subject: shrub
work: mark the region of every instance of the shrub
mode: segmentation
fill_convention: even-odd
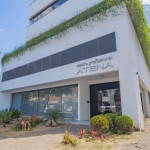
[[[115,120],[117,116],[116,114],[112,113],[108,113],[104,115],[104,116],[108,118],[109,116],[110,117],[112,121],[112,125],[115,126]],[[108,117],[107,117],[107,116],[108,116]]]
[[[29,121],[29,118],[25,116],[24,117],[23,115],[22,120]]]
[[[112,128],[113,127],[113,123],[111,117],[108,115],[104,115],[107,119],[109,123],[109,128]]]
[[[118,130],[119,130],[123,133],[125,133],[131,131],[133,126],[133,121],[130,117],[126,116],[120,116],[116,117],[115,123]]]
[[[92,117],[90,121],[90,125],[96,130],[98,130],[101,134],[103,132],[107,132],[109,129],[109,122],[107,118],[103,115],[98,115],[93,117]]]
[[[20,125],[18,124],[16,124],[16,126],[12,128],[12,130],[17,131],[21,131],[22,130]]]
[[[8,123],[13,119],[12,116],[12,112],[7,109],[0,111],[0,121],[3,125],[4,128],[7,122]]]
[[[113,113],[111,110],[104,110],[106,111],[102,114]]]
[[[47,120],[53,120],[57,123],[58,120],[64,120],[64,114],[59,110],[56,109],[52,110],[48,110],[44,118]]]
[[[32,126],[31,128],[31,124],[28,118],[27,117],[23,117],[22,120],[21,120],[16,123],[16,127],[17,125],[19,129],[20,125],[22,130],[22,131],[29,130],[31,130]]]
[[[69,130],[66,130],[63,137],[63,144],[67,145],[70,144],[70,145],[75,147],[76,145],[77,147],[78,142],[76,138],[72,137],[68,131]]]
[[[86,142],[93,142],[97,139],[91,136],[88,136],[86,140]]]
[[[17,109],[10,109],[12,117],[14,120],[16,117],[17,121],[19,117],[20,118],[21,113],[22,112]]]
[[[14,131],[22,131],[20,128],[14,127],[11,129]]]
[[[29,120],[29,121],[31,125],[31,127],[37,127],[35,126],[43,122],[43,119],[42,118],[38,118],[36,115],[32,115]]]
[[[81,139],[85,136],[86,129],[78,129],[77,127],[78,133]]]

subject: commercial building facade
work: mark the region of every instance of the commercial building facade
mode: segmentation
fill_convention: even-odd
[[[135,126],[141,129],[144,129],[144,122],[145,118],[150,117],[150,99],[149,95],[150,87],[150,73],[138,39],[127,9],[125,6],[121,11],[126,13],[119,15],[115,17],[108,15],[106,20],[102,22],[93,22],[91,26],[86,27],[82,30],[77,30],[73,29],[63,37],[59,39],[52,39],[45,42],[24,53],[20,58],[11,59],[10,62],[2,67],[2,74],[0,86],[0,109],[10,108],[15,108],[20,109],[23,115],[30,115],[34,114],[39,115],[44,115],[47,109],[59,109],[66,114],[67,121],[71,120],[88,121],[92,116],[109,111],[119,114],[127,115],[133,118]],[[56,1],[50,0],[40,1],[42,0],[35,0],[30,6],[29,14],[30,26],[27,28],[26,41],[28,41],[34,36],[49,29],[53,25],[57,24],[64,18],[68,20],[73,17],[77,10],[85,10],[85,9],[101,2],[101,0],[94,0],[90,1],[84,0],[60,0]]]

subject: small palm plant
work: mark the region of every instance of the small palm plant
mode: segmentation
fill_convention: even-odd
[[[57,109],[53,109],[55,110],[48,110],[44,118],[47,120],[51,120],[52,121],[53,120],[57,123],[58,120],[64,120],[64,116],[65,117],[63,113],[59,110]]]
[[[21,115],[21,111],[20,111],[17,109],[10,109],[10,110],[12,113],[12,118],[15,119],[16,118],[18,122],[18,117],[19,119]]]
[[[3,110],[0,112],[0,121],[3,125],[4,128],[6,124],[6,123],[10,122],[12,119],[12,112],[7,109]]]

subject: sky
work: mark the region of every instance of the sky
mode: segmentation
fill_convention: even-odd
[[[25,39],[26,31],[27,26],[29,25],[28,16],[29,5],[31,4],[32,0],[1,0],[0,9],[0,53],[1,51],[0,60],[4,53],[6,53],[12,51],[15,47],[25,43]],[[147,14],[147,18],[150,26],[150,4],[150,0],[143,0],[147,5],[146,10],[149,14]]]

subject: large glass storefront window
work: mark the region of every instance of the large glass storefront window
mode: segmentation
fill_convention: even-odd
[[[58,109],[62,111],[68,119],[77,119],[78,117],[78,86],[76,85],[72,85],[74,86],[69,86],[56,88],[39,90],[39,91],[26,92],[17,94],[13,94],[12,107],[13,108],[21,109],[22,115],[31,115],[36,114],[34,115],[39,115],[43,116],[47,111],[48,110]]]
[[[107,113],[111,112],[110,113],[112,112],[118,114],[122,115],[121,114],[121,103],[120,90],[118,89],[112,89],[110,90],[111,89],[107,90],[98,91],[98,112],[101,113]]]
[[[22,93],[21,101],[21,105],[20,109],[23,115],[37,114],[35,113],[37,113],[38,99],[38,91],[34,91],[32,92],[28,92]]]

